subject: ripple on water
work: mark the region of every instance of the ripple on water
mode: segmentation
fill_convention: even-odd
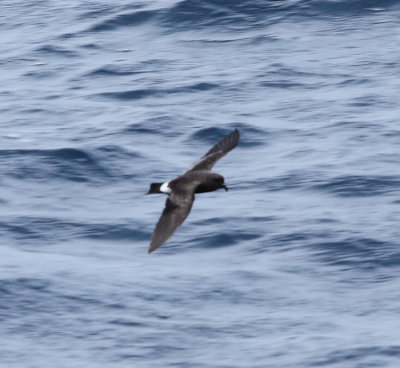
[[[29,180],[44,181],[49,182],[55,180],[62,180],[78,182],[108,182],[113,179],[123,177],[127,175],[131,178],[134,176],[133,170],[128,170],[119,164],[124,158],[133,162],[141,157],[139,154],[133,151],[127,151],[118,146],[112,145],[107,145],[88,150],[72,148],[48,149],[30,149],[0,150],[0,166],[3,170],[3,175],[18,179]]]
[[[333,241],[315,242],[310,244],[309,247],[314,255],[324,263],[329,265],[342,266],[346,268],[356,268],[359,270],[374,270],[378,268],[398,267],[400,263],[400,245],[392,242],[387,242],[370,238],[350,238],[348,239]]]
[[[206,92],[207,91],[213,90],[219,87],[218,84],[203,82],[199,82],[201,83],[197,83],[185,86],[166,89],[156,88],[137,89],[125,91],[107,92],[97,94],[97,96],[106,98],[110,99],[114,99],[124,101],[138,100],[150,97],[160,97],[170,95],[186,93]]]
[[[400,185],[400,178],[397,176],[384,176],[362,175],[347,175],[333,178],[328,180],[323,183],[315,185],[312,185],[312,189],[326,192],[341,197],[364,197],[381,195],[399,191]]]
[[[150,237],[150,228],[148,231],[144,230],[142,225],[129,223],[123,224],[97,223],[92,222],[86,223],[84,221],[78,222],[63,220],[53,217],[49,218],[39,217],[10,217],[0,222],[0,230],[5,234],[12,238],[31,244],[52,244],[56,242],[71,241],[74,239],[88,239],[120,241],[129,241],[133,243],[140,241],[147,241]],[[57,229],[56,233],[53,229]]]
[[[97,32],[112,31],[117,29],[121,27],[132,27],[139,26],[151,20],[157,16],[158,11],[154,10],[140,10],[124,14],[119,14],[111,18],[104,20],[89,28],[87,32]]]

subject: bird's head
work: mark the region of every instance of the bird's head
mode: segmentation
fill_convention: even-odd
[[[213,174],[209,179],[207,184],[211,187],[214,188],[213,190],[221,189],[222,188],[228,191],[228,187],[224,184],[224,177],[218,174]]]

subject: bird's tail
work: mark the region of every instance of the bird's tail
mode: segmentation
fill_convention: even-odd
[[[160,189],[162,184],[164,183],[151,183],[150,186],[149,191],[145,194],[152,194],[163,193]]]

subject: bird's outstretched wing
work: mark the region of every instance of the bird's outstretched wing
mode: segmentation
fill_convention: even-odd
[[[225,155],[231,150],[236,147],[239,141],[240,135],[239,131],[236,129],[221,140],[215,145],[201,158],[190,167],[186,172],[194,171],[199,170],[210,170],[219,159]]]
[[[152,236],[148,252],[150,253],[160,247],[175,231],[183,222],[190,212],[194,199],[194,194],[190,193],[180,194],[172,193],[166,201],[165,207],[161,216],[156,226]]]

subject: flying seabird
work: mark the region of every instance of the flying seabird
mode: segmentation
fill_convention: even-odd
[[[153,233],[148,252],[150,253],[160,247],[175,231],[183,222],[190,212],[196,193],[210,192],[221,188],[228,189],[224,182],[224,177],[216,173],[210,171],[216,162],[230,151],[238,145],[240,135],[239,131],[236,129],[216,144],[202,157],[196,162],[182,175],[168,182],[162,183],[151,183],[150,188],[147,194],[162,193],[168,194],[165,207]]]

